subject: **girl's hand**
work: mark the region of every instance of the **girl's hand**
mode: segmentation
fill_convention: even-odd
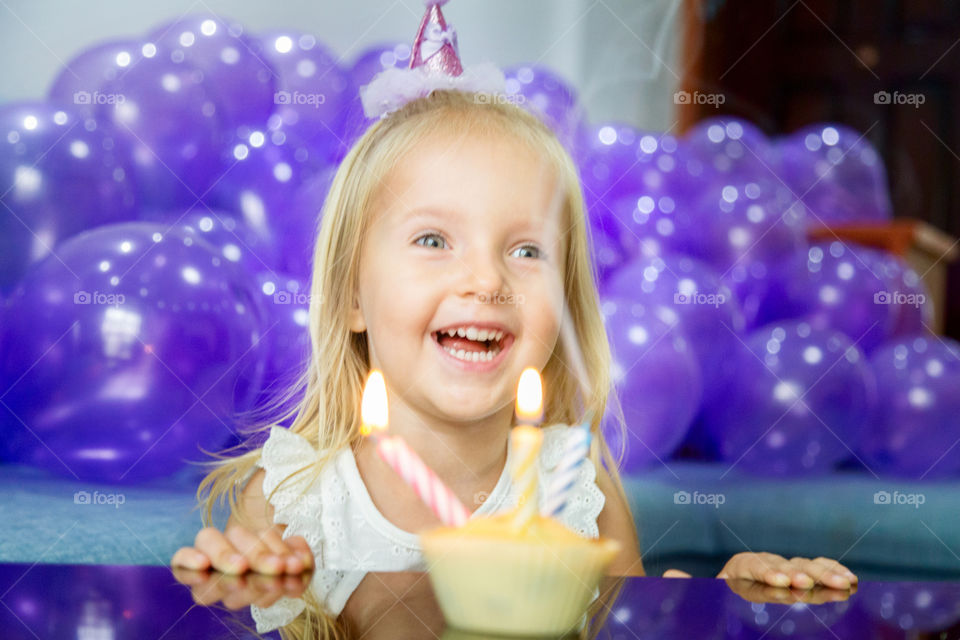
[[[794,557],[789,560],[777,554],[767,553],[742,552],[734,555],[727,563],[716,577],[734,579],[741,578],[758,582],[777,587],[793,587],[801,589],[808,589],[818,584],[832,589],[848,589],[858,583],[858,578],[848,569],[835,560],[822,557],[813,559]]]
[[[198,604],[204,606],[212,606],[221,601],[225,607],[234,610],[240,609],[254,604],[261,607],[269,607],[282,597],[299,598],[310,583],[310,574],[292,575],[276,575],[272,576],[256,574],[240,575],[228,575],[206,571],[199,571],[174,566],[173,576],[181,583],[190,587],[193,600]]]
[[[194,547],[183,547],[176,552],[171,561],[172,566],[192,570],[212,569],[228,574],[242,574],[250,571],[271,575],[287,573],[298,574],[313,568],[314,562],[312,551],[303,537],[294,535],[284,540],[281,536],[282,529],[274,526],[255,533],[237,524],[231,524],[222,532],[212,526],[200,530],[195,539]]]

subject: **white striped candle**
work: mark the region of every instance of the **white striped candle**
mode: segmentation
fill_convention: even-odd
[[[567,505],[571,491],[576,481],[580,466],[586,459],[589,453],[592,436],[590,429],[591,420],[589,416],[582,424],[571,430],[559,463],[547,483],[541,514],[547,517],[559,517]]]

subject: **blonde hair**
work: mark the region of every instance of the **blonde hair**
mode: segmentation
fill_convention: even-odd
[[[593,439],[590,457],[600,473],[601,464],[607,468],[625,508],[630,511],[614,459],[599,428],[611,388],[611,354],[599,307],[594,269],[590,257],[590,239],[578,174],[574,162],[552,131],[535,116],[515,105],[495,100],[478,100],[476,94],[444,89],[413,101],[372,125],[354,145],[337,170],[325,202],[313,257],[314,270],[310,289],[309,322],[311,356],[291,387],[262,410],[249,414],[253,419],[245,430],[262,435],[274,425],[293,420],[289,430],[304,437],[319,450],[314,475],[343,448],[358,443],[362,388],[370,369],[366,334],[352,332],[347,317],[355,294],[363,238],[370,221],[372,204],[384,175],[419,141],[438,132],[501,133],[528,146],[543,157],[554,171],[562,197],[561,210],[566,231],[565,254],[561,259],[564,276],[563,289],[577,343],[582,353],[586,390],[573,374],[561,339],[543,370],[545,424],[575,424],[591,410]],[[215,503],[227,503],[240,520],[238,497],[242,482],[254,469],[261,452],[257,449],[236,455],[236,449],[220,453],[198,489],[198,499],[205,508],[204,521],[209,524]],[[284,638],[343,637],[344,630],[314,602],[307,613],[283,630]],[[625,434],[622,411],[615,401],[618,428]]]

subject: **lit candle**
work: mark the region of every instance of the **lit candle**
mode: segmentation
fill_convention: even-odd
[[[542,416],[542,386],[539,374],[535,368],[527,368],[523,372],[519,381],[516,408],[519,425],[511,429],[511,476],[518,493],[518,504],[513,520],[513,527],[518,530],[526,527],[537,512],[536,498],[537,488],[537,468],[536,463],[542,442],[542,432],[538,426]]]
[[[386,429],[388,423],[386,387],[382,373],[378,370],[373,370],[369,376],[363,392],[361,411],[361,434],[372,438],[376,446],[377,453],[417,494],[431,509],[436,516],[447,526],[462,526],[469,517],[469,513],[457,497],[405,442],[398,436],[381,436],[380,433]]]
[[[538,370],[533,367],[528,367],[523,370],[519,380],[516,404],[516,411],[518,423],[522,425],[538,426],[542,418],[542,383]]]
[[[592,436],[590,429],[592,418],[592,411],[587,416],[582,424],[573,429],[566,443],[560,460],[549,481],[541,514],[547,517],[558,517],[566,506],[570,492],[575,483],[580,466],[588,455]]]

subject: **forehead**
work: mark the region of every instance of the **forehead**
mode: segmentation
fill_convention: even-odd
[[[397,223],[416,216],[444,215],[453,218],[470,218],[474,214],[490,218],[505,216],[518,220],[529,219],[542,221],[557,212],[562,199],[557,191],[556,173],[544,154],[538,153],[524,143],[510,138],[502,133],[479,134],[471,133],[456,135],[436,133],[420,141],[401,156],[382,181],[376,197],[379,211]]]

